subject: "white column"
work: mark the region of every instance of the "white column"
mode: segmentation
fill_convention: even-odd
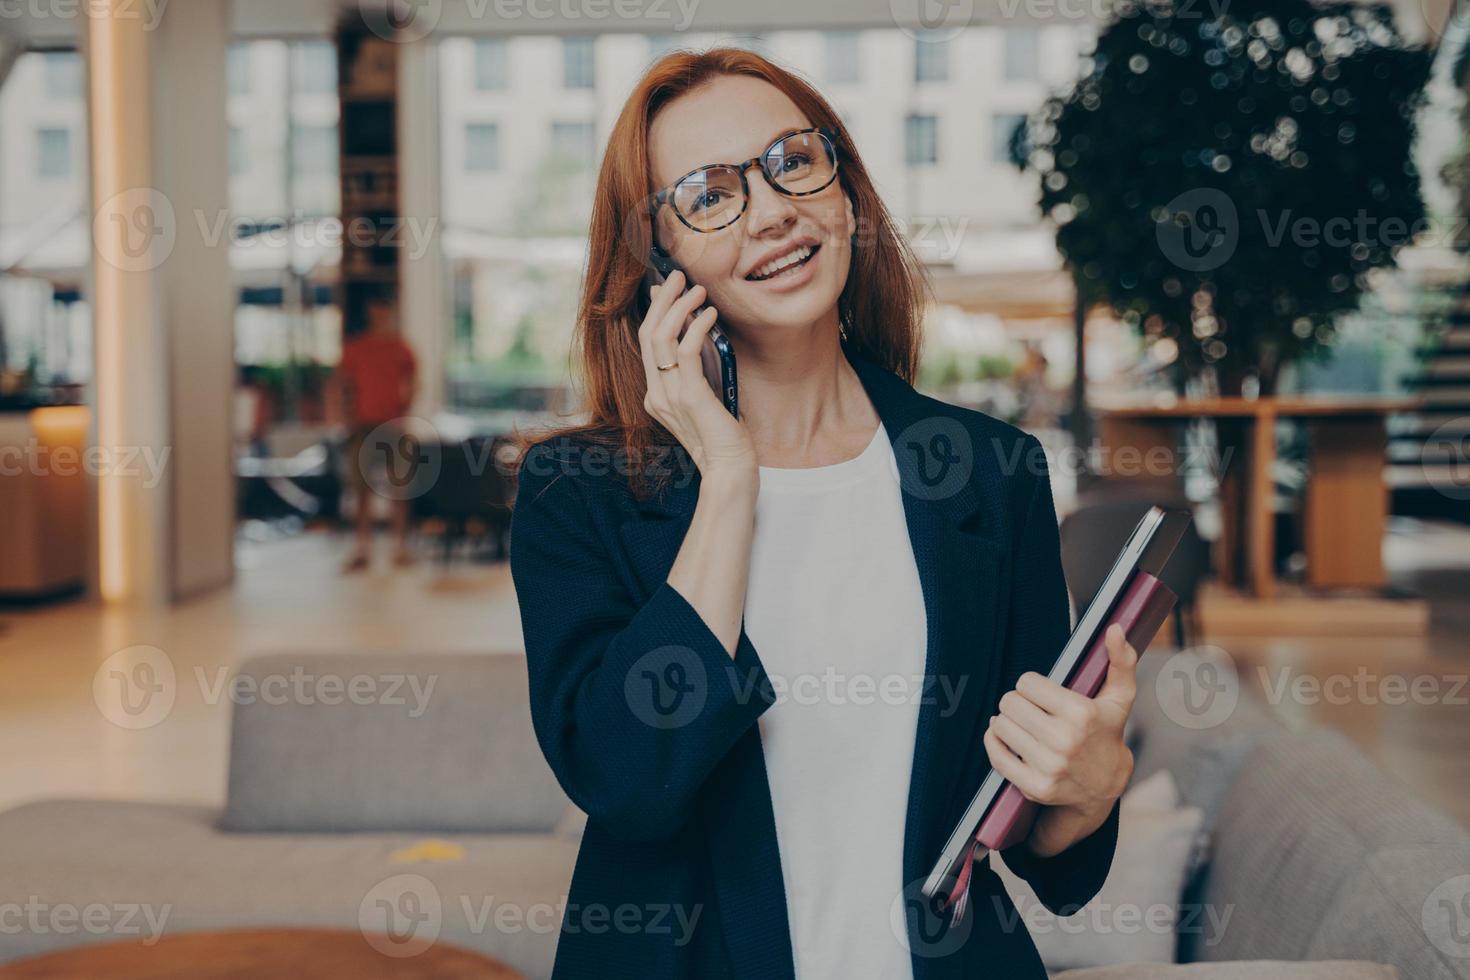
[[[233,380],[233,302],[229,263],[227,124],[225,113],[228,6],[225,0],[200,0],[167,6],[160,20],[150,20],[131,0],[106,0],[106,9],[86,18],[93,213],[93,291],[96,337],[96,438],[104,463],[97,479],[99,590],[104,600],[161,603],[221,585],[231,580],[234,515],[230,414]]]
[[[444,375],[446,339],[450,327],[446,299],[448,283],[442,248],[444,224],[440,208],[441,167],[437,57],[437,44],[432,38],[403,44],[400,50],[397,118],[399,155],[399,216],[405,221],[400,269],[401,294],[399,310],[401,334],[416,352],[419,368],[419,391],[413,410],[419,417],[428,417],[445,407]]]

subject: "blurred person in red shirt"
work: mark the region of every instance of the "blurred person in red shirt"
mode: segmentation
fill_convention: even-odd
[[[371,493],[378,492],[373,484],[374,472],[381,467],[396,468],[398,460],[376,458],[384,447],[395,453],[410,437],[404,422],[418,387],[415,354],[398,333],[394,302],[377,298],[366,305],[366,330],[345,342],[337,375],[339,397],[348,429],[347,464],[355,505],[355,547],[343,570],[350,572],[366,569],[370,564],[373,507]],[[408,498],[397,494],[381,494],[390,498],[395,565],[410,565],[412,557],[407,545]],[[371,435],[372,442],[365,457],[364,446]]]

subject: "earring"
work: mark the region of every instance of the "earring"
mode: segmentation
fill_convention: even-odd
[[[848,335],[842,323],[839,321],[839,333],[841,341],[845,342],[849,340]]]

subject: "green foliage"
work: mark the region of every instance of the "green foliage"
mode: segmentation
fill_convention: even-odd
[[[1424,227],[1425,209],[1410,151],[1430,61],[1427,51],[1405,46],[1386,5],[1313,5],[1303,0],[1214,0],[1209,4],[1163,1],[1126,6],[1104,31],[1073,90],[1048,102],[1031,128],[1029,166],[1041,176],[1041,208],[1058,223],[1057,241],[1086,303],[1102,301],[1148,336],[1176,339],[1184,367],[1192,374],[1212,366],[1227,393],[1253,374],[1269,392],[1280,368],[1330,342],[1338,315],[1356,308],[1371,269],[1394,266],[1396,252]]]

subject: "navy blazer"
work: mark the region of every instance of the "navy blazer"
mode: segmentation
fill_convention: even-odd
[[[641,503],[629,491],[617,458],[557,436],[532,446],[522,469],[512,523],[511,566],[522,617],[534,727],[543,752],[563,788],[588,817],[561,925],[554,978],[771,979],[794,977],[793,958],[772,806],[757,720],[775,700],[758,652],[742,629],[733,659],[686,600],[666,580],[698,500],[699,474],[685,454],[667,492]],[[922,395],[900,377],[850,350],[848,355],[892,441],[927,617],[927,689],[920,706],[903,845],[904,893],[895,895],[895,940],[908,944],[915,978],[1045,978],[1045,971],[1023,921],[988,863],[976,865],[966,917],[953,927],[919,900],[918,890],[959,816],[990,769],[981,737],[1001,695],[1028,669],[1046,673],[1068,637],[1070,617],[1053,502],[1042,449],[1034,438],[991,417]],[[1004,859],[1051,910],[1070,911],[1095,895],[1111,865],[1119,819],[1117,804],[1100,830],[1058,855],[1042,860],[1017,844]]]

